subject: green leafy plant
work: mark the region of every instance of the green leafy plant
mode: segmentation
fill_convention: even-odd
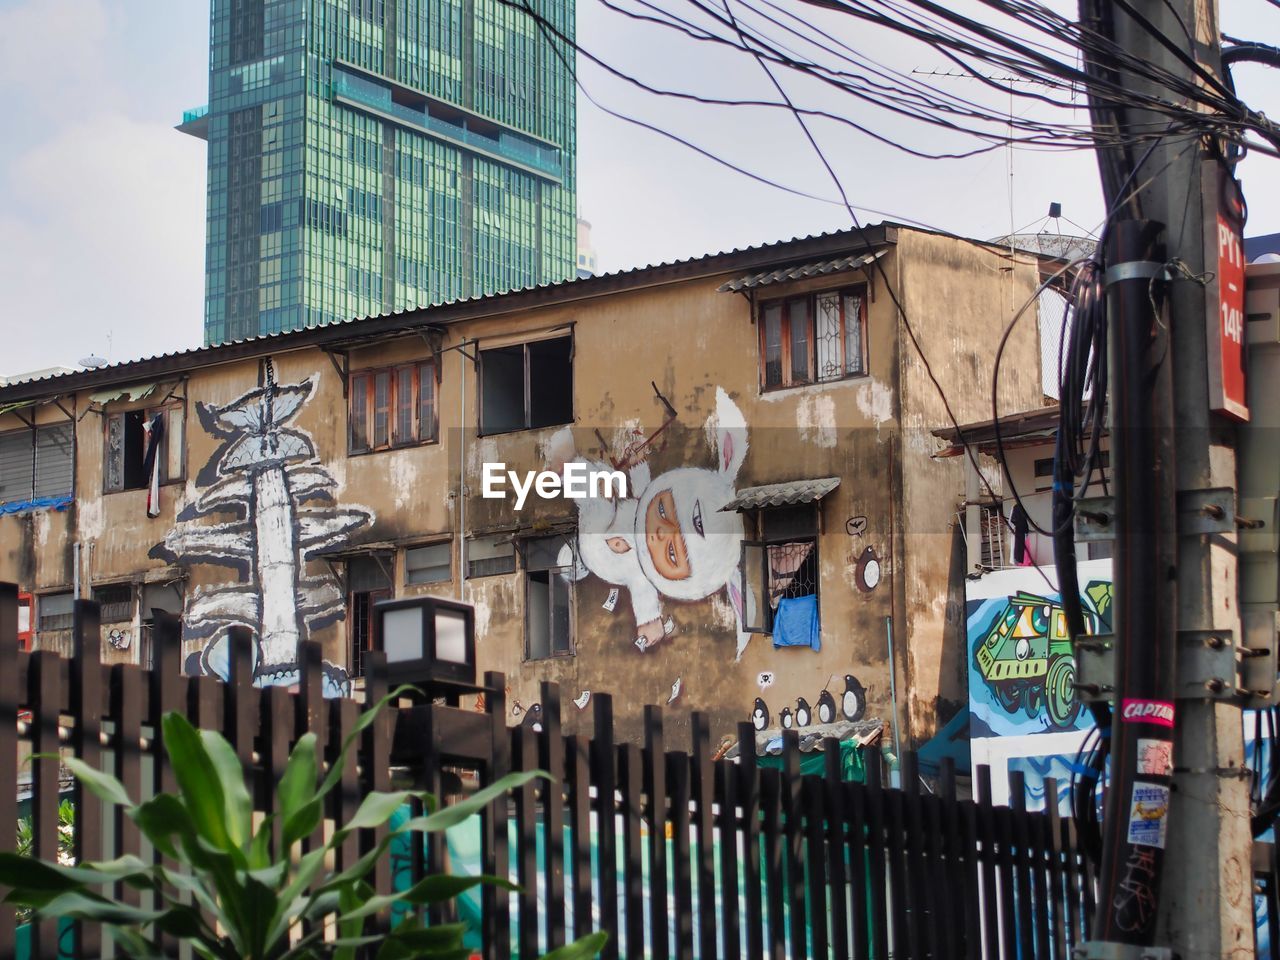
[[[62,800],[59,805],[57,834],[58,842],[58,863],[64,866],[71,866],[75,864],[74,845],[74,825],[75,817],[74,806],[70,800]],[[16,834],[16,852],[23,856],[30,856],[34,848],[34,830],[33,819],[30,815],[18,819]],[[17,923],[25,923],[31,919],[32,911],[31,907],[19,907],[16,912]]]
[[[0,882],[13,888],[4,901],[44,916],[102,923],[131,958],[162,958],[164,936],[188,942],[199,957],[227,960],[299,960],[330,957],[347,960],[377,945],[377,959],[466,958],[463,924],[424,926],[418,917],[423,907],[448,900],[481,883],[515,889],[499,877],[431,875],[402,891],[379,896],[367,879],[395,836],[440,832],[476,814],[507,791],[545,773],[515,773],[461,801],[439,809],[431,794],[406,790],[368,793],[349,822],[338,824],[322,847],[303,851],[302,844],[323,822],[323,800],[338,784],[348,748],[390,697],[363,714],[319,787],[320,762],[315,734],[305,734],[293,749],[276,789],[276,810],[255,827],[252,802],[236,752],[218,732],[196,730],[182,714],[169,713],[162,720],[164,743],[180,791],[135,803],[119,780],[71,757],[63,761],[83,785],[107,804],[119,806],[170,864],[149,864],[134,856],[72,866],[47,862],[18,854],[0,854]],[[336,848],[356,830],[384,827],[397,810],[416,797],[428,812],[390,829],[374,847],[336,873],[330,868]],[[607,936],[599,932],[546,955],[548,960],[577,960],[597,955]],[[409,915],[388,934],[370,930],[373,917],[398,905],[409,908]],[[112,883],[150,892],[151,906],[134,906],[110,896]]]

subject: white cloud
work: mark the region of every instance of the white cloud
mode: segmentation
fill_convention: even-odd
[[[28,0],[0,10],[0,82],[11,105],[21,102],[26,111],[67,110],[89,113],[95,105],[85,94],[101,97],[113,84],[112,77],[116,75],[106,62],[110,24],[105,4],[99,0]]]

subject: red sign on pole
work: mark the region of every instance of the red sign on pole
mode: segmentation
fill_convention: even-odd
[[[1243,250],[1244,205],[1238,182],[1215,165],[1217,171],[1216,203],[1211,205],[1217,255],[1216,281],[1217,293],[1216,304],[1210,298],[1209,307],[1215,309],[1208,325],[1210,409],[1244,423],[1250,419],[1246,396],[1245,268]]]

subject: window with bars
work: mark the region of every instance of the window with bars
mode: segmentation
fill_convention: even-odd
[[[434,442],[437,437],[436,384],[434,362],[419,362],[356,372],[349,377],[349,454],[357,454]]]
[[[57,594],[40,595],[37,600],[37,634],[45,634],[71,630],[73,625],[73,595],[69,592]]]
[[[812,294],[764,303],[760,311],[760,355],[762,387],[767,390],[818,382],[826,382],[865,374],[867,370],[866,341],[866,310],[864,288],[857,288]]]
[[[772,633],[780,602],[786,599],[812,598],[816,604],[820,593],[817,532],[817,505],[811,504],[764,509],[760,516],[760,539],[743,543],[740,569],[744,599],[750,597],[754,602],[746,601],[745,629],[751,632]]]
[[[376,602],[393,598],[394,590],[383,561],[376,557],[366,556],[352,559],[347,566],[348,603],[347,610],[348,635],[350,647],[349,672],[352,677],[363,676],[364,660],[366,652],[376,649],[377,633],[377,622],[374,609]]]
[[[133,617],[133,590],[130,584],[102,585],[93,589],[93,597],[100,605],[100,622],[107,623],[130,621]]]

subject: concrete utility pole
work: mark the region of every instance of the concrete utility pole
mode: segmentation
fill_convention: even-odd
[[[1155,942],[1183,960],[1253,956],[1252,882],[1249,786],[1244,769],[1241,709],[1237,701],[1214,698],[1212,685],[1188,683],[1188,670],[1215,635],[1240,642],[1235,531],[1207,535],[1188,532],[1215,508],[1205,506],[1205,490],[1237,487],[1232,423],[1210,412],[1206,318],[1217,314],[1216,288],[1190,278],[1217,271],[1217,248],[1207,249],[1205,198],[1218,196],[1217,165],[1208,161],[1204,143],[1182,135],[1159,144],[1134,177],[1143,218],[1166,225],[1163,242],[1168,263],[1182,262],[1188,268],[1164,286],[1170,375],[1154,377],[1152,409],[1173,411],[1175,463],[1156,463],[1156,470],[1171,470],[1178,494],[1176,570],[1156,570],[1159,589],[1176,591],[1176,635],[1157,638],[1178,650],[1178,668],[1173,783]],[[1221,71],[1217,0],[1130,0],[1131,8],[1214,75]],[[1117,44],[1132,56],[1190,79],[1192,70],[1118,4],[1112,4]],[[1169,122],[1160,116],[1129,111],[1124,124],[1129,130],[1162,130]],[[1160,956],[1134,951],[1116,951],[1112,956]],[[1150,371],[1128,370],[1124,375],[1146,377]],[[1118,711],[1112,729],[1118,733],[1123,720]],[[1141,157],[1147,145],[1137,144],[1132,156]],[[1120,644],[1130,631],[1120,623]],[[1137,87],[1139,81],[1129,75],[1124,82]],[[1236,678],[1226,676],[1231,693]],[[1168,98],[1168,91],[1149,91]]]

